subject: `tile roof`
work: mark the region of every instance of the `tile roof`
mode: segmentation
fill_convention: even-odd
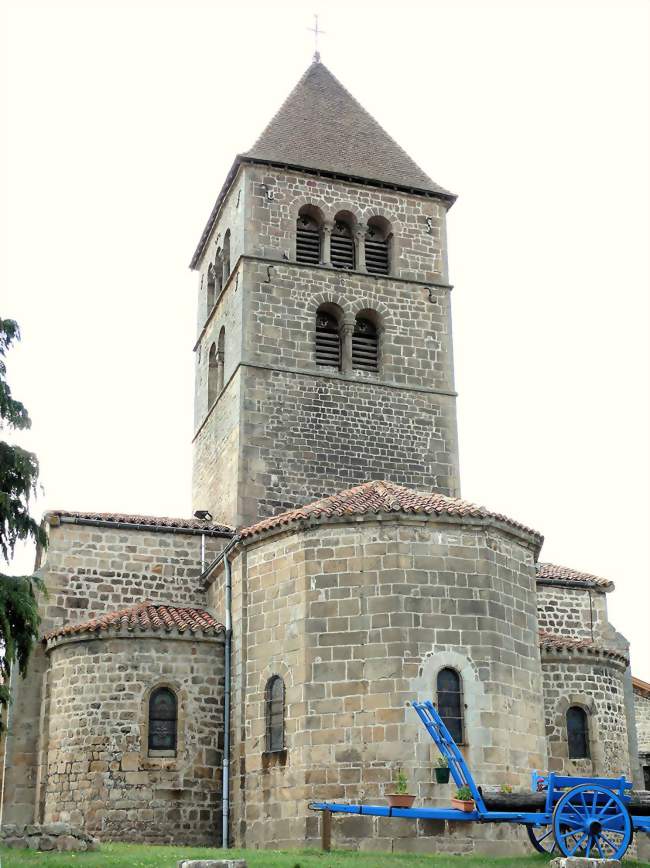
[[[598,644],[589,638],[582,638],[566,636],[551,633],[544,630],[539,630],[539,644],[541,649],[549,653],[556,651],[559,652],[566,650],[589,654],[597,654],[615,659],[627,663],[628,659],[626,655],[615,649],[610,649]]]
[[[569,568],[549,563],[536,563],[536,569],[537,579],[542,580],[546,579],[554,581],[580,585],[587,587],[599,588],[606,591],[610,591],[614,589],[614,584],[611,580],[599,577]]]
[[[62,510],[50,510],[46,515],[77,520],[81,523],[104,525],[118,524],[146,526],[152,528],[175,530],[199,530],[207,534],[220,535],[233,535],[233,529],[229,527],[194,518],[175,518],[132,514],[68,511]]]
[[[542,535],[520,523],[501,514],[489,511],[483,507],[464,500],[448,497],[439,493],[423,494],[388,481],[370,481],[307,505],[260,521],[240,531],[241,538],[252,537],[265,531],[289,525],[300,520],[323,519],[346,516],[386,513],[402,513],[495,519],[534,536],[541,543],[543,539]]]
[[[632,682],[634,690],[646,695],[650,698],[650,683],[644,681],[636,677],[632,677]]]
[[[215,635],[225,629],[210,613],[200,608],[180,607],[172,605],[154,603],[147,601],[137,605],[102,615],[83,623],[63,625],[45,634],[44,640],[83,634],[113,632],[158,631]]]
[[[438,185],[423,171],[354,98],[322,63],[314,60],[250,150],[242,155],[249,158],[277,162],[419,189],[453,199],[453,194]]]

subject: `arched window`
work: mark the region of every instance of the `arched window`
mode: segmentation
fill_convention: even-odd
[[[210,346],[208,362],[208,409],[210,408],[218,396],[220,390],[218,386],[218,370],[217,349],[214,343]]]
[[[440,670],[437,677],[437,709],[443,721],[456,743],[463,744],[462,688],[460,675],[456,670],[447,667]]]
[[[223,284],[223,258],[220,246],[217,250],[215,261],[215,300],[217,300],[220,296]]]
[[[340,369],[341,363],[341,352],[340,319],[337,315],[337,310],[334,305],[323,305],[318,310],[316,315],[315,346],[316,364],[320,366],[328,366]]]
[[[283,680],[280,676],[274,675],[267,682],[265,694],[266,740],[266,752],[275,752],[284,750],[284,723],[285,701],[285,689]]]
[[[388,275],[390,270],[389,253],[389,244],[391,236],[390,224],[382,217],[377,216],[369,219],[365,239],[365,252],[366,268],[369,273]]]
[[[209,315],[215,303],[215,270],[213,264],[211,263],[208,269],[207,282],[207,314]]]
[[[149,700],[148,729],[148,751],[163,751],[170,755],[175,755],[177,747],[177,722],[178,714],[176,694],[168,687],[159,687],[152,691]]]
[[[225,327],[222,326],[219,333],[217,349],[217,394],[220,394],[224,387],[225,348]]]
[[[336,215],[331,236],[331,259],[333,267],[343,269],[353,270],[356,265],[356,256],[354,236],[354,217],[348,212],[343,211]]]
[[[297,219],[296,234],[296,259],[297,263],[316,264],[321,263],[321,241],[322,219],[320,212],[314,206],[306,205],[301,208]]]
[[[568,740],[569,758],[573,759],[590,758],[590,751],[588,725],[588,717],[586,712],[581,706],[572,706],[568,708],[566,715]]]
[[[376,326],[370,317],[362,313],[356,316],[354,331],[352,337],[352,367],[356,369],[377,372],[378,368],[378,334]]]
[[[230,267],[230,240],[231,234],[229,228],[225,233],[222,252],[223,264],[223,274],[222,285],[225,285],[230,275],[231,268]]]

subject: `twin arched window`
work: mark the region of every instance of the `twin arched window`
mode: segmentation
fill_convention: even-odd
[[[318,208],[312,205],[304,205],[299,212],[296,225],[296,259],[298,263],[315,265],[322,264],[345,270],[354,270],[360,266],[372,274],[390,274],[390,256],[389,247],[392,236],[390,224],[385,218],[377,216],[369,219],[365,235],[359,235],[356,218],[350,211],[342,210],[337,213],[331,226],[326,229],[322,213]]]
[[[149,698],[148,721],[148,753],[162,751],[167,755],[176,756],[177,746],[178,708],[176,694],[169,687],[159,687],[152,691]]]
[[[267,681],[265,693],[265,712],[266,752],[278,752],[284,750],[285,687],[283,679],[279,675],[274,675]]]
[[[332,303],[320,306],[316,314],[315,335],[315,357],[317,365],[342,369],[344,343],[346,336],[342,327],[343,317],[341,309]],[[348,357],[351,361],[352,370],[364,370],[376,373],[379,369],[379,333],[377,325],[378,316],[373,310],[362,311],[356,316],[354,328],[351,335],[351,344]]]
[[[436,685],[437,693],[437,709],[445,725],[456,743],[461,745],[464,741],[463,730],[463,715],[462,684],[460,675],[454,668],[446,667],[438,672]]]
[[[587,711],[580,706],[572,706],[567,709],[566,716],[569,758],[573,759],[590,758],[589,730]]]

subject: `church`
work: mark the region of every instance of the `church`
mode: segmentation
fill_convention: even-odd
[[[50,541],[37,566],[49,592],[41,601],[43,639],[32,658],[27,679],[18,682],[7,749],[5,823],[70,823],[103,840],[266,848],[317,846],[321,817],[308,809],[311,800],[383,801],[401,771],[420,804],[448,805],[453,788],[434,781],[435,750],[409,702],[433,698],[483,789],[529,790],[532,769],[607,776],[624,773],[643,788],[641,760],[650,772],[650,686],[631,677],[627,642],[607,620],[611,580],[542,561],[541,533],[493,509],[461,499],[445,218],[456,198],[421,170],[316,57],[251,149],[236,156],[191,259],[198,283],[192,518],[52,510],[44,516]],[[333,824],[336,847],[417,852],[520,853],[530,844],[510,828],[371,817],[344,818]]]

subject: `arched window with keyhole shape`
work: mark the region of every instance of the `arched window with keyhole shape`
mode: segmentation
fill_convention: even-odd
[[[376,312],[371,310],[365,310],[357,314],[352,339],[352,365],[353,369],[375,372],[379,371],[379,335],[378,326],[379,318]]]
[[[265,706],[266,752],[277,752],[285,750],[285,687],[283,679],[279,675],[274,675],[267,681],[265,693]]]
[[[340,370],[341,366],[341,324],[343,317],[343,312],[339,307],[333,304],[324,304],[319,307],[316,313],[315,334],[315,357],[317,366],[330,367]]]
[[[321,263],[322,235],[323,217],[321,211],[313,205],[303,205],[299,212],[296,225],[296,259],[297,263],[317,265]]]
[[[380,216],[375,216],[368,220],[364,243],[366,268],[370,274],[388,275],[390,271],[390,244],[392,237],[392,232],[390,224],[386,219]]]
[[[340,211],[335,218],[330,241],[332,266],[339,269],[354,270],[356,266],[356,254],[354,233],[356,224],[354,216],[348,211]]]

